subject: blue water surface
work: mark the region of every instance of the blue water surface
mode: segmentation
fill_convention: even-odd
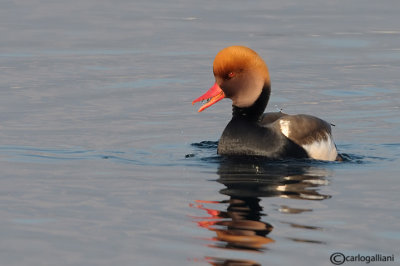
[[[330,257],[335,251],[350,256],[393,255],[399,263],[399,208],[400,133],[399,45],[400,5],[394,0],[383,2],[361,0],[326,2],[314,1],[254,1],[245,5],[241,2],[151,1],[65,1],[24,0],[0,3],[0,169],[0,265],[332,265]],[[231,115],[231,101],[225,100],[201,113],[190,103],[213,85],[212,64],[215,54],[225,46],[237,44],[249,46],[258,52],[268,64],[272,83],[272,94],[267,110],[316,115],[333,124],[333,135],[344,162],[305,160],[268,161],[258,158],[225,158],[217,154],[218,140]]]

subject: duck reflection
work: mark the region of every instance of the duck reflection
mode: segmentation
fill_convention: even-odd
[[[314,167],[306,163],[299,162],[295,163],[279,163],[275,162],[263,163],[251,163],[241,162],[231,159],[221,163],[217,173],[219,176],[218,182],[226,186],[220,193],[233,197],[248,197],[252,198],[265,197],[278,197],[295,199],[318,200],[322,200],[330,197],[329,195],[319,194],[318,187],[329,184],[325,178],[328,174],[327,170],[322,168]],[[286,211],[290,212],[293,211],[287,208]],[[302,210],[293,210],[294,213]]]
[[[272,225],[263,219],[266,215],[260,203],[262,197],[277,197],[304,200],[323,200],[331,197],[318,191],[320,186],[328,184],[326,177],[329,172],[317,165],[313,166],[308,162],[253,162],[248,162],[240,158],[230,159],[221,160],[217,173],[219,177],[216,181],[226,186],[219,191],[230,198],[222,201],[213,201],[199,200],[191,206],[205,211],[208,216],[195,218],[195,222],[201,227],[214,232],[215,236],[211,240],[209,246],[217,248],[263,252],[267,249],[268,244],[275,241],[267,235],[274,229]],[[256,262],[243,260],[238,261],[229,259],[213,258],[205,258],[211,265],[260,265]],[[276,210],[283,213],[290,213],[294,214],[312,211],[311,209],[302,209],[281,205]],[[301,227],[304,225],[289,224],[293,227]]]
[[[267,236],[273,227],[268,223],[261,221],[262,212],[262,208],[259,204],[260,200],[256,198],[236,197],[231,197],[229,200],[216,202],[206,201],[197,201],[196,207],[204,210],[211,216],[207,217],[202,217],[207,220],[201,220],[197,222],[199,226],[215,232],[216,236],[213,243],[209,246],[230,249],[239,249],[246,250],[261,251],[264,245],[274,241]],[[220,207],[217,205],[227,204],[228,206],[226,211],[220,211],[213,209],[212,204],[217,204],[215,208]],[[204,207],[206,204],[212,206],[208,208]]]

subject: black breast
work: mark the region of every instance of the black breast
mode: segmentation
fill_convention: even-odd
[[[272,127],[263,127],[256,121],[251,121],[244,119],[233,118],[226,127],[220,139],[218,146],[218,154],[222,155],[243,156],[260,156],[267,157],[271,159],[281,159],[290,157],[297,158],[308,158],[307,154],[304,149],[287,138],[279,131],[274,130]]]
[[[287,138],[277,129],[270,125],[265,125],[262,120],[262,115],[268,102],[270,91],[269,87],[265,87],[257,100],[252,106],[245,108],[241,108],[233,106],[232,119],[226,127],[220,139],[218,147],[218,154],[222,155],[245,156],[263,156],[272,159],[281,159],[290,157],[299,158],[307,158],[308,156],[304,149]]]

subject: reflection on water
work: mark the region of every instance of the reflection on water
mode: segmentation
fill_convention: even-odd
[[[262,265],[252,260],[248,260],[230,259],[224,259],[212,257],[207,257],[206,260],[208,262],[212,265],[215,266],[259,266]]]
[[[263,212],[263,208],[260,204],[261,198],[268,197],[277,197],[301,200],[322,200],[330,198],[330,195],[326,195],[319,192],[319,187],[328,184],[327,176],[330,171],[317,164],[313,164],[308,161],[264,162],[255,158],[250,161],[242,158],[224,158],[220,160],[217,173],[219,177],[216,181],[225,186],[218,192],[229,197],[221,201],[198,200],[189,206],[205,211],[205,216],[192,218],[194,222],[201,228],[214,232],[214,237],[209,240],[208,247],[219,248],[244,252],[266,252],[270,244],[275,242],[271,233],[275,230],[279,230],[269,223],[267,214]],[[255,261],[237,260],[230,258],[220,258],[208,257],[204,259],[212,265],[261,265]],[[286,205],[280,205],[276,210],[283,213],[295,214],[311,212],[312,209],[293,208]],[[293,223],[282,222],[292,227],[308,230],[322,230],[322,228],[310,225],[304,225]],[[313,240],[288,237],[291,241],[324,244],[324,242]]]
[[[215,232],[216,236],[213,240],[216,240],[209,246],[213,247],[243,250],[262,251],[264,245],[274,241],[266,236],[272,231],[273,227],[268,223],[261,221],[261,216],[266,215],[262,213],[262,208],[259,204],[260,199],[251,197],[232,197],[228,200],[224,201],[197,201],[197,204],[192,206],[203,210],[209,215],[205,217],[198,217],[197,225],[201,227]],[[228,205],[226,211],[220,211],[216,208],[226,204]]]

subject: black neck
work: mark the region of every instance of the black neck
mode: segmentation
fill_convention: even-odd
[[[254,104],[248,107],[241,108],[233,105],[232,114],[233,118],[241,118],[254,121],[258,121],[263,113],[267,105],[270,95],[270,87],[271,86],[267,85],[262,89],[262,91],[260,95],[254,103]]]

